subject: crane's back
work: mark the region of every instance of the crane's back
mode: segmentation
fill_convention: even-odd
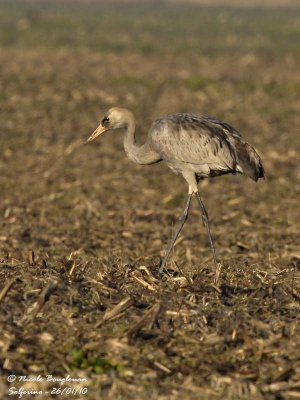
[[[153,123],[149,133],[149,139],[151,147],[155,150],[168,165],[173,170],[178,173],[183,173],[189,169],[194,172],[198,178],[202,178],[230,173],[244,173],[255,181],[264,176],[264,171],[261,159],[254,148],[242,138],[240,133],[230,125],[212,117],[198,116],[193,114],[183,113],[170,114],[158,119]]]

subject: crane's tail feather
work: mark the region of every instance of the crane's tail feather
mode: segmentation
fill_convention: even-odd
[[[256,151],[249,143],[245,142],[238,142],[237,150],[238,164],[242,167],[243,173],[253,180],[256,181],[261,178],[264,178],[265,174],[264,168],[260,157]]]

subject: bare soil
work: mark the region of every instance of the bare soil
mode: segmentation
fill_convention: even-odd
[[[68,386],[89,388],[87,393],[63,398],[98,399],[300,399],[299,312],[300,304],[299,199],[300,189],[299,176],[300,77],[299,60],[291,51],[265,56],[255,52],[214,55],[170,52],[166,54],[83,50],[28,48],[21,50],[6,45],[0,52],[1,85],[0,230],[0,338],[1,398],[10,398],[7,375],[82,377],[88,382]],[[205,232],[196,202],[168,264],[168,274],[159,279],[155,273],[185,201],[187,189],[185,181],[171,172],[163,163],[151,166],[139,166],[130,162],[123,151],[122,133],[110,132],[88,146],[82,145],[108,108],[117,105],[130,108],[136,116],[140,141],[144,140],[152,119],[168,112],[187,111],[217,116],[236,127],[259,151],[266,169],[266,179],[256,184],[242,176],[227,176],[204,181],[200,187],[211,221],[211,227],[222,266],[218,282],[214,283],[215,273]],[[46,391],[41,398],[50,399],[56,397],[49,391],[59,385],[43,382],[15,382],[14,386]]]

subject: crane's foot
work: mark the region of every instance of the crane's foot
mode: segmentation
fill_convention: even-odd
[[[166,275],[171,276],[176,276],[178,273],[178,271],[171,269],[166,268],[167,259],[169,258],[163,257],[165,258],[160,258],[160,261],[154,266],[152,271],[153,275],[157,278],[161,278]]]
[[[165,275],[170,276],[168,277],[173,277],[178,276],[179,272],[180,272],[179,269],[175,268],[176,269],[170,268],[166,268],[167,260],[163,259],[161,263],[161,265],[157,272],[157,276],[160,277],[164,276]],[[175,262],[176,266],[178,265]]]
[[[167,259],[166,256],[161,260],[160,266],[157,272],[157,273],[160,277],[161,274],[162,276],[164,272]]]

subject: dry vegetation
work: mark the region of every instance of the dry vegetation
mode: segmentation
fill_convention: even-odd
[[[44,9],[28,1],[26,6],[12,7],[8,2],[0,5],[2,25],[0,63],[1,89],[0,230],[0,367],[2,371],[0,397],[4,399],[10,386],[6,378],[9,374],[87,377],[88,393],[80,399],[205,399],[300,399],[299,314],[300,303],[299,200],[300,101],[299,10],[272,10],[272,15],[265,11],[221,10],[178,8],[158,10],[154,20],[142,6],[116,12],[108,7],[62,9],[61,14],[55,6]],[[187,110],[217,116],[237,127],[258,149],[265,163],[267,179],[256,184],[243,177],[223,177],[204,182],[202,187],[222,267],[218,285],[213,284],[214,273],[208,243],[196,204],[169,263],[169,274],[158,280],[154,274],[184,202],[187,184],[163,165],[139,166],[130,162],[122,149],[122,133],[108,134],[89,146],[81,145],[95,127],[104,111],[114,105],[123,105],[133,110],[137,118],[140,137],[144,138],[151,119],[167,112]],[[89,19],[98,20],[95,37],[88,37]],[[45,383],[30,383],[21,386],[46,390]],[[216,20],[223,26],[215,33],[208,31]],[[201,36],[205,30],[209,32],[204,40]]]

